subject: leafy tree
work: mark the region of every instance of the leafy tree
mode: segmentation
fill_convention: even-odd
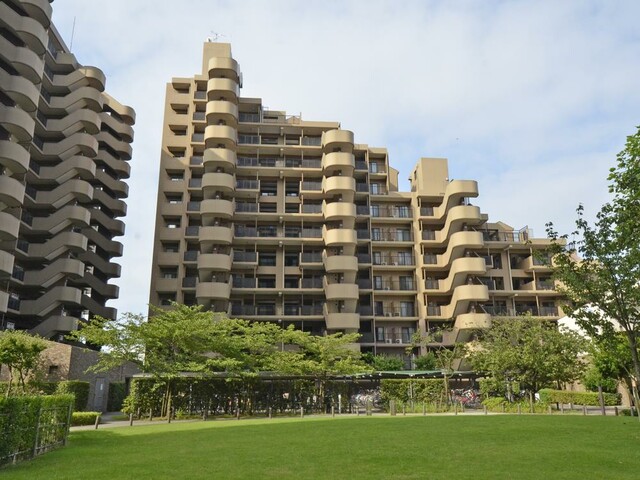
[[[424,355],[418,356],[415,360],[415,365],[417,369],[422,370],[434,370],[436,367],[436,358],[434,353],[431,350]]]
[[[12,330],[0,331],[0,364],[7,366],[9,374],[9,381],[6,393],[7,398],[11,393],[14,377],[17,377],[18,383],[24,394],[26,387],[26,380],[33,371],[38,365],[41,352],[47,348],[47,342],[42,338],[30,335],[24,331]]]
[[[548,386],[555,382],[560,383],[573,381],[579,377],[584,367],[580,354],[585,351],[586,345],[584,338],[575,332],[558,329],[555,323],[534,318],[530,316],[500,319],[494,318],[490,328],[482,332],[477,342],[477,347],[469,354],[469,359],[476,371],[484,372],[496,382],[509,385],[517,382],[533,399],[533,394],[541,388]]]
[[[618,333],[609,337],[600,338],[592,342],[589,349],[591,361],[591,366],[585,373],[583,382],[587,388],[594,391],[598,389],[598,386],[602,386],[605,392],[615,393],[619,382],[621,382],[627,389],[630,395],[632,395],[633,384],[632,380],[633,376],[633,364],[625,335],[619,331]]]
[[[384,355],[374,355],[371,353],[367,353],[363,355],[363,360],[375,370],[378,371],[399,371],[404,369],[404,362],[401,358],[392,356]]]
[[[572,234],[579,239],[565,245],[569,236],[557,234],[552,223],[547,224],[547,233],[552,242],[551,248],[555,277],[560,283],[560,290],[569,299],[564,309],[594,340],[598,341],[616,336],[616,331],[621,330],[625,335],[636,381],[640,380],[640,360],[638,352],[638,337],[640,331],[640,212],[640,127],[635,134],[628,137],[625,147],[617,156],[617,165],[609,170],[609,190],[614,198],[602,206],[592,226],[585,217],[582,205],[577,208],[576,230]],[[638,404],[638,391],[634,389],[634,396]]]

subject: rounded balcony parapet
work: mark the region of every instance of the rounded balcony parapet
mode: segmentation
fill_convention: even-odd
[[[240,68],[238,63],[235,59],[228,57],[212,57],[208,63],[208,74],[210,79],[228,77],[234,80],[239,80],[240,74]]]
[[[214,100],[227,100],[236,103],[239,96],[239,84],[234,80],[226,78],[211,78],[207,83],[207,99],[211,101]]]
[[[220,148],[233,149],[237,144],[237,130],[231,126],[225,125],[210,125],[205,128],[204,137],[205,146],[207,149],[212,148]]]
[[[322,137],[322,147],[325,152],[330,152],[335,151],[335,148],[345,152],[350,152],[353,150],[354,140],[354,133],[348,130],[336,129],[323,132]]]

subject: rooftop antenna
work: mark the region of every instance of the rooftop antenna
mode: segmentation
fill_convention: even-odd
[[[210,31],[210,35],[207,38],[207,42],[217,42],[220,38],[225,37],[227,36],[213,31]]]
[[[72,27],[72,31],[70,45],[69,49],[70,51],[72,50],[74,37],[76,21],[76,16],[74,16]]]

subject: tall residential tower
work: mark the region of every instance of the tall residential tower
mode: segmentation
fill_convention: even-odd
[[[411,192],[398,192],[398,171],[390,167],[387,151],[354,142],[354,134],[334,122],[308,121],[263,107],[261,99],[241,97],[242,75],[227,43],[205,43],[202,73],[191,78],[175,78],[167,85],[150,300],[155,306],[174,302],[196,304],[240,318],[275,322],[319,334],[338,331],[361,332],[361,350],[402,356],[414,333],[442,326],[451,327],[443,342],[466,341],[475,329],[489,326],[492,317],[525,313],[557,319],[559,295],[554,291],[548,266],[532,253],[547,242],[530,238],[527,229],[516,231],[503,223],[493,223],[472,203],[479,193],[476,181],[449,181],[447,160],[421,158],[411,175]]]
[[[58,341],[66,333],[77,328],[78,322],[96,315],[114,319],[116,311],[105,304],[118,296],[118,287],[109,282],[120,275],[120,266],[111,260],[122,255],[122,244],[114,238],[124,233],[124,224],[118,217],[125,216],[128,187],[124,181],[129,175],[133,134],[134,112],[105,93],[105,76],[98,68],[80,65],[51,22],[51,6],[48,0],[3,0],[0,4],[0,329],[24,329]]]

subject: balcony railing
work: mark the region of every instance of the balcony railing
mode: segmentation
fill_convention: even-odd
[[[323,309],[321,305],[312,306],[308,305],[285,305],[283,309],[283,314],[287,316],[317,316],[323,314]]]
[[[412,254],[406,255],[385,255],[387,256],[376,255],[374,251],[373,260],[373,264],[383,266],[400,266],[404,265],[411,266],[415,265],[415,261]]]
[[[316,277],[312,278],[302,278],[301,283],[301,287],[304,288],[312,288],[314,289],[323,288],[323,282],[321,277]]]
[[[411,306],[400,307],[384,306],[381,308],[377,307],[375,310],[375,315],[383,317],[415,317],[415,307],[411,305]]]
[[[255,252],[250,252],[234,251],[233,257],[233,261],[236,262],[249,263],[253,263],[257,262],[257,253]]]
[[[235,277],[233,277],[232,286],[234,288],[256,288],[256,279],[255,277],[251,278]]]
[[[305,136],[301,137],[301,145],[306,146],[320,146],[321,144],[321,137],[310,137]]]
[[[358,279],[357,282],[359,288],[362,289],[371,289],[372,287],[372,280],[370,279]]]
[[[367,170],[367,166],[366,161],[362,160],[356,160],[355,163],[355,170]]]
[[[319,252],[303,252],[301,253],[300,262],[303,263],[322,263],[322,254]]]
[[[484,241],[510,242],[515,243],[522,243],[528,241],[528,235],[526,232],[514,231],[483,230],[482,230],[481,231]]]
[[[379,217],[408,218],[412,218],[412,211],[411,207],[407,206],[397,206],[383,207],[376,205],[372,205],[370,208],[370,215],[373,217]]]
[[[189,180],[188,185],[189,188],[201,188],[202,184],[202,178],[193,178]]]
[[[356,213],[357,215],[368,216],[370,215],[370,207],[369,207],[365,205],[356,205]]]
[[[423,216],[434,216],[434,207],[427,206],[425,207],[421,207],[420,210],[420,215]]]
[[[236,187],[237,189],[258,190],[259,188],[259,180],[254,180],[240,179],[236,181]]]
[[[389,241],[396,242],[394,241],[403,242],[412,241],[412,232],[409,230],[388,230],[372,229],[372,235],[371,237],[372,241]]]
[[[196,277],[184,277],[182,280],[182,287],[185,288],[195,288],[198,278]]]
[[[408,328],[403,328],[400,333],[397,329],[377,329],[376,334],[376,341],[380,343],[395,344],[409,344],[412,342],[413,336],[415,333],[415,328],[410,327]]]
[[[391,291],[410,291],[416,289],[416,283],[412,280],[388,280],[384,281],[374,281],[374,290]]]
[[[357,254],[358,263],[364,264],[368,264],[372,263],[371,256],[370,254],[360,253]]]
[[[189,261],[194,262],[192,261],[197,261],[198,256],[199,252],[197,251],[185,251],[183,257],[184,261]]]
[[[322,213],[322,205],[318,204],[303,204],[302,207],[302,213],[310,213],[308,214]]]
[[[321,191],[322,189],[322,183],[318,181],[302,181],[301,183],[300,190],[309,191]]]
[[[185,229],[185,236],[198,236],[200,226],[187,226]]]

